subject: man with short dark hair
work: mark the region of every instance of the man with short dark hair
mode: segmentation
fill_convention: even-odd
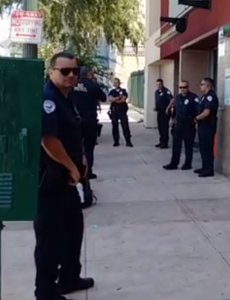
[[[105,102],[106,100],[106,95],[102,90],[97,82],[93,81],[94,77],[94,73],[93,69],[89,67],[83,66],[80,71],[80,77],[78,83],[73,92],[74,102],[81,117],[81,122],[83,139],[84,147],[88,163],[88,178],[93,179],[97,178],[97,174],[93,173],[94,153],[94,149],[96,145],[97,140],[98,126],[97,117],[98,101]]]
[[[174,119],[173,142],[171,162],[168,164],[162,167],[167,170],[172,170],[177,169],[180,162],[180,159],[182,147],[182,143],[184,143],[185,149],[185,160],[181,170],[188,170],[192,168],[193,150],[194,141],[195,135],[195,124],[194,119],[197,114],[197,108],[199,104],[199,99],[197,95],[193,93],[189,90],[189,82],[186,80],[182,80],[180,84],[180,92],[175,99],[173,115]]]
[[[199,114],[196,116],[195,121],[198,125],[198,132],[200,152],[202,161],[202,166],[200,169],[196,169],[194,172],[198,174],[199,177],[207,177],[214,176],[214,154],[213,152],[214,142],[217,126],[217,116],[218,112],[219,102],[218,98],[214,90],[214,81],[210,77],[206,77],[201,80],[200,87],[201,91],[203,95],[201,98],[199,106]]]
[[[114,78],[113,85],[114,83],[114,88],[110,90],[108,97],[108,101],[109,100],[111,104],[110,109],[110,115],[112,123],[112,133],[114,141],[113,147],[117,147],[120,145],[119,141],[120,137],[119,130],[119,122],[120,122],[127,147],[133,147],[133,145],[131,141],[131,135],[128,118],[127,111],[128,113],[128,106],[127,102],[128,94],[126,90],[126,89],[121,88],[121,83],[119,78]]]
[[[162,79],[159,79],[156,81],[157,85],[157,89],[155,93],[155,110],[157,113],[157,122],[159,134],[159,143],[155,146],[163,149],[168,148],[169,134],[169,129],[170,111],[173,104],[173,98],[172,94],[169,89],[164,86],[164,83]]]
[[[81,269],[80,258],[83,234],[83,215],[81,207],[81,201],[75,185],[85,176],[86,162],[83,153],[82,139],[80,121],[80,117],[69,96],[70,91],[76,83],[77,69],[76,59],[72,53],[61,52],[54,55],[50,61],[49,80],[44,87],[44,94],[42,103],[41,156],[40,180],[38,198],[37,212],[34,224],[36,243],[34,257],[35,255],[36,275],[36,286],[35,295],[37,300],[66,300],[63,294],[67,294],[77,290],[88,289],[94,285],[94,280],[91,278],[82,279],[80,276]]]

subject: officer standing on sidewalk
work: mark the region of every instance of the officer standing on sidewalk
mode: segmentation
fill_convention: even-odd
[[[74,102],[81,117],[81,122],[83,139],[84,147],[88,163],[88,178],[93,179],[97,178],[97,175],[93,173],[94,151],[97,141],[98,129],[97,112],[98,106],[98,102],[104,102],[108,99],[105,94],[100,87],[98,83],[94,81],[94,73],[92,69],[88,67],[83,66],[80,71],[80,77],[77,85],[74,90],[73,95]]]
[[[114,78],[114,88],[110,90],[108,97],[108,101],[109,100],[111,104],[110,109],[110,115],[112,123],[112,133],[114,141],[114,145],[112,146],[116,147],[119,146],[119,121],[120,121],[124,137],[126,142],[126,146],[129,147],[133,147],[133,145],[131,141],[131,134],[129,125],[127,111],[128,113],[128,105],[126,101],[128,97],[128,93],[127,93],[126,89],[121,88],[120,84],[120,79],[118,78]]]
[[[171,163],[162,167],[167,170],[172,170],[177,169],[180,162],[181,151],[183,141],[185,146],[185,161],[182,167],[182,170],[188,170],[192,168],[193,149],[195,134],[195,124],[194,119],[196,116],[199,103],[199,99],[197,95],[189,91],[189,84],[187,80],[183,80],[180,85],[180,93],[176,98],[174,105],[174,112],[173,110],[174,118],[174,122],[173,143]]]
[[[88,278],[84,279],[80,278],[81,267],[80,258],[83,234],[83,216],[81,205],[80,197],[75,186],[84,175],[86,164],[83,154],[82,140],[80,124],[80,118],[69,97],[69,91],[75,85],[77,72],[76,58],[70,53],[63,52],[54,55],[50,62],[50,80],[44,85],[44,95],[42,104],[41,157],[40,182],[38,200],[37,213],[34,224],[36,243],[35,250],[36,280],[36,286],[35,295],[37,300],[65,300],[66,298],[61,295],[73,292],[77,290],[87,289],[93,286],[94,282],[92,278]]]
[[[216,134],[217,124],[217,116],[219,104],[218,98],[214,90],[214,83],[212,79],[208,77],[204,77],[201,81],[200,85],[201,91],[203,95],[200,101],[199,108],[199,114],[196,116],[195,121],[198,125],[198,132],[200,152],[202,161],[202,167],[193,171],[200,177],[207,177],[214,176],[214,155],[213,151],[215,134]]]
[[[171,108],[173,104],[173,96],[169,89],[166,88],[162,79],[159,79],[155,82],[157,82],[157,89],[155,93],[155,110],[157,113],[157,122],[159,134],[159,143],[154,147],[158,147],[162,149],[168,148],[169,134],[169,124]]]

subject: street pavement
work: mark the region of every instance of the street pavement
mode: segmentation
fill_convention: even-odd
[[[136,112],[130,111],[130,120],[133,137],[134,148],[126,148],[123,141],[120,147],[112,148],[111,128],[107,115],[107,107],[104,106],[100,118],[104,125],[96,150],[95,165],[95,171],[98,175],[98,179],[92,182],[94,191],[98,198],[98,205],[85,211],[85,239],[82,253],[83,275],[92,276],[96,279],[96,287],[86,292],[71,295],[73,299],[84,300],[189,300],[225,300],[230,299],[230,184],[228,179],[218,175],[213,178],[199,178],[191,171],[166,171],[162,169],[162,165],[170,161],[171,150],[160,150],[153,147],[158,139],[156,130],[144,128],[143,123],[137,123],[142,117]],[[33,257],[34,237],[31,223],[7,223],[3,233],[2,257],[3,265],[2,275],[3,279],[3,300],[33,299],[34,271]],[[199,155],[195,152],[194,167],[199,167]]]

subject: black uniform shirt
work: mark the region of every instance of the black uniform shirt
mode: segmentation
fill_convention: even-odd
[[[204,94],[200,100],[199,107],[199,114],[201,114],[205,109],[209,109],[210,111],[210,112],[209,116],[199,122],[199,124],[206,124],[215,123],[217,120],[217,116],[219,104],[219,102],[218,98],[216,94],[213,90],[210,90],[205,96]]]
[[[78,84],[77,85],[72,92],[72,96],[73,100],[82,119],[82,123],[89,122],[96,122],[97,118],[97,113],[98,101],[105,102],[106,100],[106,96],[105,94],[100,87],[98,83],[94,82],[86,77],[83,77],[78,80]]]
[[[65,98],[64,96],[52,82],[53,81],[49,81],[44,85],[44,90],[42,106],[42,126],[41,135],[42,137],[49,136],[53,136],[58,138],[61,142],[67,153],[76,165],[77,166],[81,166],[82,162],[83,151],[81,129],[80,125],[81,121],[80,117],[74,105],[69,97]],[[41,158],[43,164],[45,164],[47,168],[61,166],[51,158],[43,150]]]
[[[169,89],[168,89],[164,87],[161,90],[157,89],[155,92],[155,107],[157,111],[157,112],[161,112],[165,113],[165,111],[168,106],[170,102],[173,97],[173,96]]]
[[[112,88],[109,93],[108,96],[111,96],[115,98],[117,97],[121,97],[126,96],[124,97],[128,98],[128,94],[126,89],[120,87],[118,88]],[[111,108],[125,108],[125,110],[128,106],[126,102],[118,103],[115,102],[111,103]]]
[[[178,94],[175,101],[174,108],[174,115],[177,119],[178,121],[180,120],[184,120],[184,121],[188,120],[192,120],[193,121],[197,114],[199,102],[199,99],[197,95],[189,91],[185,96],[181,94]]]

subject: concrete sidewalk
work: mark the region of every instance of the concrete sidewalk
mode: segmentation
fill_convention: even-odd
[[[100,117],[105,123],[96,151],[95,172],[99,175],[98,179],[92,182],[95,193],[98,198],[98,205],[86,211],[86,233],[82,259],[84,263],[84,271],[86,275],[96,277],[96,287],[86,293],[73,294],[73,299],[84,300],[197,300],[223,300],[230,299],[230,184],[228,180],[220,176],[206,179],[199,178],[190,171],[164,171],[161,166],[170,160],[170,150],[159,150],[153,147],[157,140],[157,131],[144,129],[143,124],[134,123],[141,117],[135,112],[130,112],[134,146],[132,150],[122,145],[118,148],[113,148],[110,133],[110,129],[105,107]],[[34,277],[33,256],[34,239],[31,224],[8,224],[3,234],[3,300],[33,299],[33,281]]]

